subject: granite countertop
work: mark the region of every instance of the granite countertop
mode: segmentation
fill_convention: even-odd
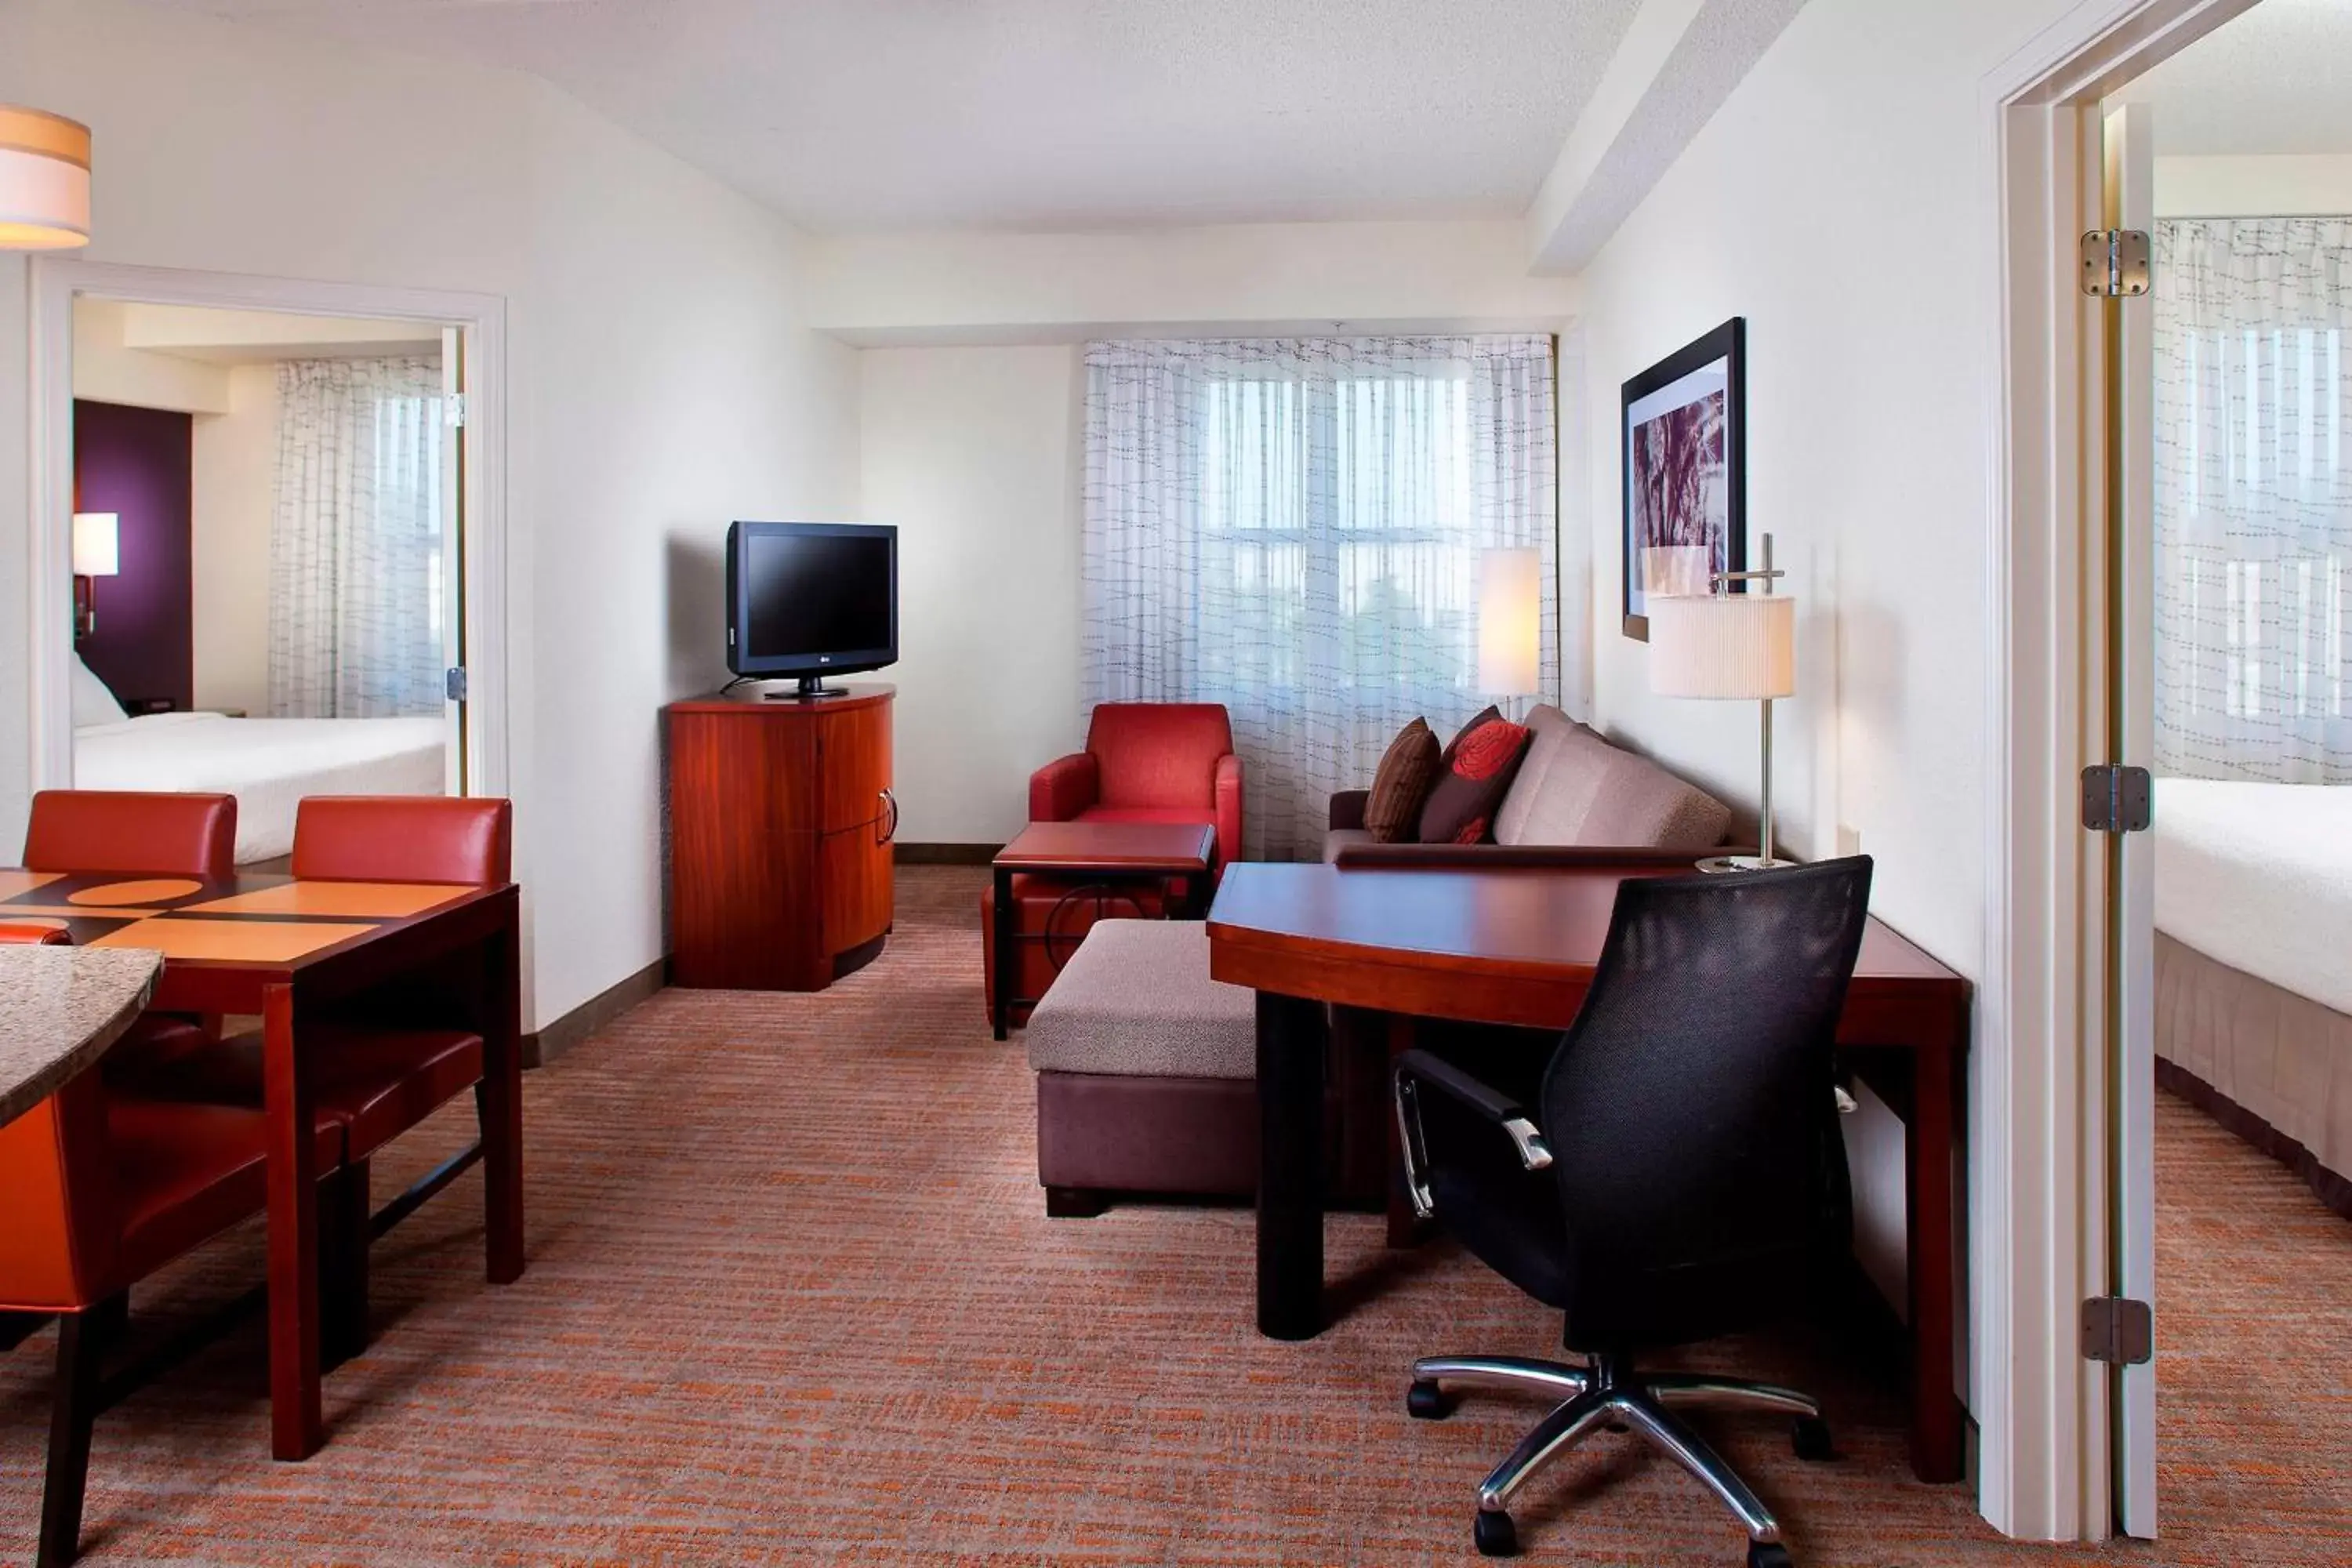
[[[163,955],[152,951],[0,944],[0,1125],[31,1109],[101,1055],[134,1021],[150,998],[163,966]]]

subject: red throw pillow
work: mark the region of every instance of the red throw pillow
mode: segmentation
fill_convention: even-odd
[[[1490,704],[1465,722],[1443,750],[1440,759],[1441,766],[1450,767],[1458,749],[1471,733],[1486,723],[1498,720],[1501,716],[1497,708]]]
[[[1471,722],[1446,751],[1443,770],[1421,813],[1418,837],[1422,843],[1476,844],[1488,837],[1495,816],[1528,747],[1530,729],[1484,714]]]

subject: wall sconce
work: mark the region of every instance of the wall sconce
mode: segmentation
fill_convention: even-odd
[[[119,574],[119,514],[110,512],[79,512],[72,518],[72,564],[75,601],[75,636],[78,640],[92,634],[95,628],[95,578]]]

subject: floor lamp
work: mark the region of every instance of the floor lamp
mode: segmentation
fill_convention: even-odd
[[[1710,700],[1749,700],[1759,702],[1762,781],[1759,854],[1718,857],[1698,862],[1700,869],[1713,871],[1754,870],[1791,864],[1774,857],[1772,791],[1772,700],[1794,694],[1794,599],[1772,593],[1772,583],[1783,574],[1772,567],[1772,536],[1764,534],[1760,571],[1716,574],[1717,592],[1698,596],[1653,596],[1648,603],[1652,691],[1660,695]],[[1733,584],[1759,583],[1761,593],[1730,593]]]
[[[1540,553],[1534,547],[1496,547],[1485,550],[1481,555],[1476,633],[1476,676],[1481,693],[1506,700],[1537,694],[1540,689]]]

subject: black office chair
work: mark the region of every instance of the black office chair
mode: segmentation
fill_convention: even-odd
[[[1417,1418],[1443,1419],[1464,1386],[1538,1393],[1562,1401],[1481,1484],[1474,1541],[1487,1556],[1517,1552],[1508,1500],[1535,1473],[1602,1425],[1635,1429],[1708,1486],[1749,1531],[1749,1568],[1790,1568],[1774,1516],[1671,1407],[1715,1404],[1790,1415],[1800,1458],[1829,1458],[1832,1438],[1814,1399],[1792,1390],[1713,1376],[1636,1372],[1635,1354],[1747,1329],[1786,1311],[1840,1268],[1850,1240],[1851,1202],[1833,1082],[1832,1041],[1865,925],[1872,862],[1860,857],[1784,870],[1625,881],[1585,1005],[1553,1052],[1530,1113],[1511,1096],[1424,1049],[1400,1058],[1394,1083],[1412,1199],[1497,1272],[1565,1315],[1563,1342],[1584,1365],[1499,1357],[1435,1357],[1416,1362],[1407,1407]]]

